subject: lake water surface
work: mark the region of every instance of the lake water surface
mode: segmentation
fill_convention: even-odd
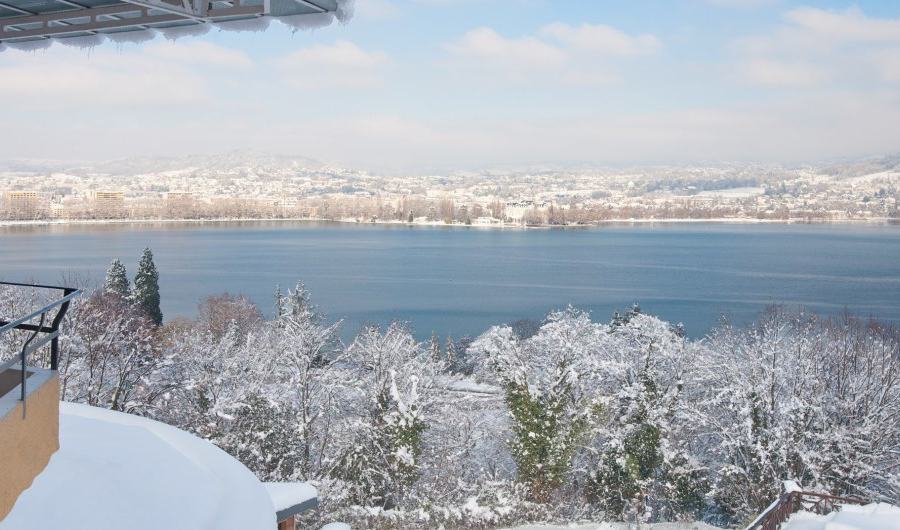
[[[101,278],[113,257],[121,258],[132,276],[143,247],[151,246],[161,277],[162,310],[166,318],[195,315],[200,298],[225,291],[247,294],[267,315],[271,311],[276,283],[288,288],[301,279],[311,291],[313,301],[333,319],[344,318],[344,339],[353,336],[362,322],[386,323],[393,319],[409,320],[422,340],[432,332],[476,335],[493,324],[540,317],[569,304],[594,312],[594,319],[607,321],[613,312],[639,302],[644,311],[674,322],[683,322],[690,336],[702,336],[726,313],[738,322],[747,322],[769,303],[801,305],[815,312],[834,314],[847,309],[900,323],[900,227],[883,225],[792,225],[670,224],[613,226],[587,229],[534,230],[421,227],[305,222],[229,222],[200,224],[194,223],[24,226],[0,228],[0,277],[8,281],[59,282],[61,271],[88,273]]]

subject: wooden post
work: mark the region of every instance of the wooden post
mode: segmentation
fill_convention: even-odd
[[[295,521],[294,516],[292,516],[278,523],[278,530],[295,530]]]

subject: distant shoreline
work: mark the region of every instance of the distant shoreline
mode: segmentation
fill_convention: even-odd
[[[484,225],[459,223],[447,224],[442,221],[412,222],[394,220],[388,221],[357,221],[353,219],[295,218],[217,218],[215,219],[91,219],[0,221],[0,228],[51,226],[73,226],[141,224],[213,224],[243,222],[284,222],[335,223],[357,225],[373,225],[441,227],[451,228],[516,230],[531,229],[549,229],[570,228],[587,229],[613,225],[680,224],[805,224],[809,225],[848,224],[900,225],[900,219],[884,218],[824,220],[810,220],[802,218],[786,219],[724,218],[692,219],[688,218],[668,219],[615,219],[603,220],[588,224],[546,225],[524,225],[517,223],[501,223]]]

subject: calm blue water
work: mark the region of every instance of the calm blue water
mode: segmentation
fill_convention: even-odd
[[[691,336],[703,336],[726,312],[737,322],[747,322],[769,303],[800,305],[819,313],[840,313],[847,307],[860,313],[900,322],[900,227],[859,225],[776,225],[670,224],[551,230],[497,230],[292,222],[244,222],[240,223],[86,225],[0,228],[0,278],[13,281],[59,282],[62,270],[102,276],[112,258],[121,258],[133,276],[143,246],[151,247],[161,274],[162,308],[165,317],[194,316],[200,298],[225,291],[247,294],[266,313],[270,313],[275,285],[291,286],[301,279],[312,292],[313,301],[333,319],[344,318],[344,338],[353,336],[361,323],[407,319],[423,340],[432,332],[476,335],[493,324],[544,316],[548,311],[571,304],[593,312],[596,319],[607,320],[615,309],[626,309],[637,300],[645,311],[684,325]]]

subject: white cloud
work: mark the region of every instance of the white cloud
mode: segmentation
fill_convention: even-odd
[[[900,143],[900,104],[892,92],[865,94],[835,92],[814,96],[805,96],[751,106],[701,107],[669,112],[586,112],[581,115],[540,119],[526,114],[514,119],[471,118],[436,120],[390,114],[339,115],[298,121],[250,122],[238,116],[225,116],[217,120],[185,120],[176,127],[127,123],[98,129],[77,121],[62,122],[54,129],[24,123],[1,147],[4,156],[49,156],[39,152],[48,142],[63,146],[79,157],[97,156],[97,148],[113,149],[120,154],[221,152],[237,146],[261,148],[277,152],[295,153],[373,168],[451,168],[500,163],[525,164],[558,161],[583,162],[662,162],[708,160],[813,160],[827,157],[891,151]],[[67,154],[56,148],[54,157]]]
[[[35,53],[7,50],[0,55],[0,79],[16,81],[0,83],[0,100],[13,101],[15,110],[36,109],[44,110],[63,109],[73,112],[95,109],[126,108],[181,108],[207,101],[212,93],[207,80],[186,66],[162,60],[145,53],[115,53],[106,48],[100,48],[90,51],[55,45],[43,52]]]
[[[301,89],[312,90],[340,87],[361,88],[377,87],[383,85],[382,73],[391,63],[390,55],[380,51],[367,51],[348,41],[338,40],[332,45],[318,45],[301,49],[275,61],[275,64],[291,85]]]
[[[512,38],[502,36],[491,28],[483,27],[468,32],[455,42],[445,45],[452,68],[474,74],[489,82],[546,82],[556,80],[569,84],[607,84],[622,80],[612,60],[652,54],[663,47],[655,36],[647,34],[632,36],[610,26],[585,24],[577,27],[558,22],[541,27],[536,36],[529,35]]]
[[[735,68],[737,74],[741,79],[755,84],[775,86],[798,87],[812,86],[820,83],[829,78],[829,74],[825,69],[809,63],[777,61],[778,60],[754,59],[738,63]]]
[[[877,50],[871,55],[870,59],[874,66],[878,70],[883,80],[893,83],[900,83],[900,47],[893,47]]]
[[[103,157],[148,154],[216,153],[239,147],[252,147],[371,167],[446,168],[497,163],[671,161],[710,159],[797,160],[895,150],[900,143],[900,104],[895,83],[900,83],[900,41],[890,33],[897,20],[872,18],[856,10],[836,11],[808,9],[786,11],[780,20],[759,34],[730,43],[727,76],[752,87],[721,86],[707,77],[723,68],[700,57],[675,57],[684,47],[672,43],[663,58],[663,44],[657,36],[600,25],[548,24],[526,33],[509,33],[484,27],[466,33],[437,51],[450,84],[426,71],[434,41],[426,41],[405,60],[349,40],[332,40],[331,31],[318,33],[316,43],[275,51],[283,57],[253,61],[256,54],[272,53],[274,46],[218,47],[202,39],[121,48],[106,44],[90,52],[57,47],[36,54],[7,50],[0,57],[0,123],[12,124],[0,145],[0,156]],[[296,89],[358,88],[351,103],[318,103],[327,93],[305,98]],[[639,69],[630,85],[599,90],[559,90],[565,85],[604,85],[629,79]],[[483,90],[490,81],[522,84],[495,91]],[[757,86],[804,89],[777,93]],[[403,86],[386,85],[407,71]],[[839,29],[833,17],[848,24]],[[744,97],[761,104],[741,103]],[[396,90],[367,90],[387,86]]]
[[[661,49],[662,45],[658,38],[650,34],[631,36],[611,26],[586,24],[576,27],[558,22],[542,27],[539,32],[543,36],[554,38],[574,48],[606,55],[623,56],[634,56],[651,54]]]
[[[146,55],[169,62],[177,62],[195,65],[202,65],[240,69],[253,69],[254,63],[243,51],[217,46],[207,41],[191,39],[193,40],[167,41],[156,41],[146,46],[143,51]]]
[[[566,60],[566,54],[560,49],[545,43],[533,37],[525,37],[513,39],[507,39],[489,28],[478,28],[467,33],[458,41],[446,46],[447,51],[455,60],[455,64],[462,69],[483,69],[487,72],[505,76],[508,80],[523,81],[536,72],[544,73],[555,70]]]
[[[732,47],[739,55],[730,68],[735,78],[754,84],[791,87],[805,87],[828,84],[856,84],[900,81],[895,74],[896,56],[891,52],[900,42],[900,19],[884,19],[869,17],[856,7],[840,11],[810,7],[800,7],[785,12],[782,16],[783,22],[767,33],[733,40]]]
[[[900,42],[900,20],[880,19],[868,17],[856,6],[843,11],[828,10],[810,7],[801,7],[789,11],[784,14],[784,18],[800,28],[806,29],[832,41],[857,42]]]

